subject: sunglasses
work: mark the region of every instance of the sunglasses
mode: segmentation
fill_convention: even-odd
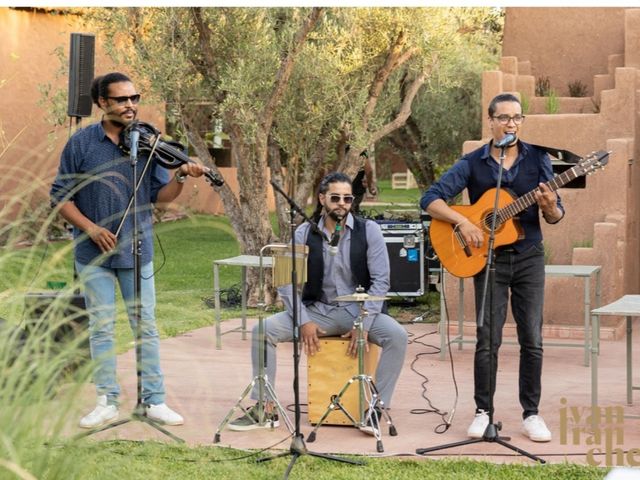
[[[127,96],[116,96],[118,97],[108,96],[105,98],[109,99],[114,100],[117,104],[122,105],[126,104],[129,100],[133,105],[138,104],[141,98],[141,94],[133,94],[135,95]]]
[[[331,194],[327,194],[327,196],[332,203],[339,203],[341,199],[343,200],[345,204],[352,204],[355,196],[351,195]]]

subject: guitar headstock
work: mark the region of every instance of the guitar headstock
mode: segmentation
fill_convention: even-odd
[[[596,152],[593,152],[579,161],[577,165],[574,168],[578,175],[586,175],[591,173],[603,167],[608,163],[608,159],[610,152],[601,150]]]

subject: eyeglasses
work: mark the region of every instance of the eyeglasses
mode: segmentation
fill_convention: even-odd
[[[339,203],[341,199],[342,199],[345,204],[350,204],[354,201],[354,197],[355,196],[346,194],[347,195],[335,194],[327,194],[327,195],[329,199],[332,203]]]
[[[107,96],[106,98],[114,100],[117,104],[122,105],[126,104],[129,100],[134,105],[138,104],[141,98],[141,94],[133,94],[135,95],[127,96],[116,96],[118,97]]]
[[[507,125],[511,120],[517,125],[521,124],[524,121],[525,117],[524,115],[517,115],[511,116],[504,114],[500,115],[494,116],[492,118],[496,119],[499,123],[503,125]]]

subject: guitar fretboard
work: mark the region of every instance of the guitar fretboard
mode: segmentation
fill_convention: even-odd
[[[518,199],[507,206],[502,208],[498,212],[498,219],[500,223],[512,218],[522,211],[535,203],[536,203],[535,194],[540,191],[540,188],[536,188],[520,197]],[[581,175],[576,174],[576,166],[570,169],[555,177],[545,184],[553,191],[555,191]]]
[[[571,181],[592,171],[603,166],[607,163],[606,159],[610,153],[600,151],[584,159],[579,163],[573,167],[558,175],[545,184],[554,192]],[[500,225],[518,214],[536,202],[535,193],[540,191],[540,188],[536,188],[531,191],[523,195],[508,205],[498,210],[497,219],[497,224]],[[490,222],[490,216],[486,218],[486,222]]]

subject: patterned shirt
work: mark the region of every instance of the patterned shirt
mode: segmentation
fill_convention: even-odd
[[[116,233],[133,193],[133,167],[129,158],[107,136],[102,124],[98,122],[81,129],[70,138],[63,150],[57,176],[52,185],[50,193],[52,207],[63,201],[72,201],[82,214],[96,224]],[[153,161],[145,173],[137,193],[138,214],[137,218],[140,236],[141,265],[153,260],[152,205],[157,199],[158,191],[171,180],[168,171]],[[133,213],[130,209],[120,232],[116,249],[100,259],[99,264],[107,268],[133,268],[134,262],[132,241],[133,225]],[[75,251],[76,260],[83,264],[91,263],[102,254],[98,246],[80,230],[74,227]],[[136,167],[137,179],[143,175],[149,157],[141,151]]]

